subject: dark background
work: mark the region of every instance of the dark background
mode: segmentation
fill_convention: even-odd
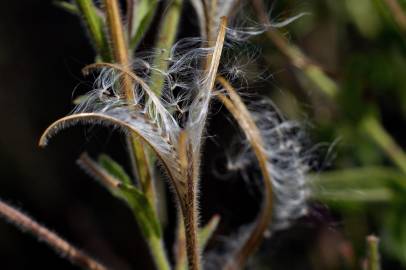
[[[92,157],[105,151],[128,168],[124,139],[119,134],[97,127],[79,127],[68,129],[53,139],[47,149],[39,149],[37,143],[41,134],[48,125],[71,111],[73,98],[87,89],[92,81],[81,76],[80,69],[94,61],[94,53],[79,19],[53,5],[52,1],[27,0],[21,1],[4,1],[0,2],[0,121],[2,125],[0,133],[0,198],[22,210],[78,247],[116,269],[153,269],[150,256],[129,210],[80,170],[75,161],[83,151],[88,151]],[[268,82],[259,83],[259,91],[275,98],[275,102],[291,116],[311,122],[313,126],[311,134],[312,140],[330,143],[338,138],[342,139],[341,144],[333,149],[335,160],[325,153],[321,153],[322,164],[315,169],[340,169],[373,164],[393,166],[380,150],[360,133],[356,133],[355,123],[349,118],[371,104],[379,108],[383,124],[401,145],[405,144],[406,131],[403,127],[406,119],[405,47],[404,40],[381,20],[381,27],[365,15],[373,30],[363,29],[351,14],[351,1],[318,1],[280,0],[276,13],[283,11],[290,15],[298,11],[312,11],[313,16],[291,26],[288,36],[328,70],[343,85],[342,93],[360,93],[360,100],[332,105],[313,90],[306,89],[296,77],[297,72],[266,40],[259,38],[265,57],[271,60],[268,68],[274,73]],[[290,229],[276,234],[265,243],[261,258],[272,261],[273,269],[358,269],[365,254],[365,236],[372,233],[380,235],[382,220],[371,218],[367,211],[348,215],[328,209],[327,205],[314,202],[311,206],[309,215],[299,221]],[[237,128],[230,124],[230,117],[224,117],[220,106],[215,104],[208,130],[209,138],[205,146],[201,193],[202,225],[214,214],[221,214],[222,221],[208,249],[222,242],[224,236],[237,231],[238,226],[254,220],[261,200],[257,187],[247,187],[240,174],[231,175],[228,179],[219,179],[214,172],[222,169],[214,166],[223,160],[225,150]],[[77,269],[34,238],[21,232],[5,221],[0,221],[0,269],[38,269],[46,267],[60,269]],[[197,25],[192,9],[186,5],[180,28],[180,36],[197,36]],[[172,205],[173,200],[167,190],[168,213],[169,219],[165,231],[168,248],[172,245],[176,211]],[[397,259],[383,253],[385,269],[402,269]],[[347,267],[352,263],[339,263],[342,257],[356,259],[356,268]],[[153,42],[153,33],[149,33],[141,47],[147,47]],[[384,213],[386,208],[372,208],[375,213]],[[347,2],[347,10],[341,6]],[[355,86],[364,87],[359,91]],[[373,27],[380,31],[377,35]]]
[[[102,152],[108,152],[116,159],[126,164],[125,142],[119,135],[99,128],[70,128],[54,139],[46,149],[40,149],[37,145],[40,135],[51,122],[69,113],[72,108],[73,90],[77,89],[76,94],[90,84],[80,73],[82,66],[93,62],[94,54],[78,18],[53,5],[51,1],[1,1],[0,14],[0,65],[1,91],[0,104],[1,108],[0,119],[3,124],[0,135],[0,198],[16,206],[72,243],[117,269],[153,269],[148,252],[129,210],[79,169],[75,162],[79,155],[85,150],[95,155]],[[53,251],[29,235],[24,234],[8,223],[0,221],[0,269],[38,269],[42,268],[75,269],[70,263],[55,255]],[[205,173],[201,197],[203,207],[202,222],[206,222],[215,212],[223,214],[225,225],[249,222],[255,215],[255,206],[261,200],[246,194],[245,185],[238,181],[214,181],[212,174]],[[211,167],[211,158],[217,158],[219,140],[213,138],[206,144],[209,157],[205,167]],[[172,217],[166,230],[169,246],[173,239],[172,230],[175,223]],[[224,120],[214,120],[210,128],[224,130]],[[191,26],[180,34],[185,35],[196,30]],[[170,208],[169,212],[173,217],[175,210]],[[189,20],[194,17],[190,15],[183,20]],[[170,205],[173,199],[167,198]],[[143,45],[147,46],[149,37]]]

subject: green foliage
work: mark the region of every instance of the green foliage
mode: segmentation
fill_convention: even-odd
[[[401,25],[399,17],[406,14],[406,2],[398,0],[356,0],[328,1],[310,1],[306,7],[313,15],[303,23],[297,22],[285,29],[269,29],[267,42],[264,37],[256,39],[258,45],[266,48],[265,57],[270,64],[266,68],[251,62],[248,67],[254,75],[248,78],[249,83],[264,68],[275,70],[292,70],[291,74],[284,73],[276,79],[279,87],[291,93],[285,94],[277,90],[272,80],[263,89],[272,89],[270,94],[278,104],[285,104],[295,116],[310,114],[317,128],[313,131],[315,141],[333,141],[341,137],[340,143],[332,150],[338,154],[329,171],[310,176],[312,199],[325,203],[342,217],[344,228],[352,238],[351,248],[365,247],[364,237],[372,231],[379,234],[385,254],[391,256],[406,266],[406,216],[403,212],[406,207],[406,158],[403,126],[406,118],[406,27]],[[146,82],[159,100],[165,80],[163,75],[167,70],[170,49],[175,42],[182,14],[182,0],[164,1],[164,14],[159,14],[160,26],[156,29],[150,29],[160,1],[156,0],[127,1],[127,10],[117,8],[116,15],[103,11],[104,5],[92,0],[76,0],[71,2],[57,1],[58,6],[82,18],[99,61],[109,62],[113,60],[113,53],[123,58],[117,65],[123,68],[130,64],[132,55],[148,31],[154,31],[156,41],[154,47],[163,51],[152,60],[152,66],[160,71],[149,70],[150,79]],[[154,184],[156,179],[154,173],[155,158],[152,152],[137,144],[137,136],[130,135],[126,138],[138,147],[129,150],[140,186],[126,173],[123,167],[106,155],[100,155],[97,163],[89,159],[84,162],[85,167],[116,197],[125,202],[131,210],[147,242],[160,270],[166,270],[170,268],[163,244],[162,226],[158,218],[157,196]],[[201,229],[195,228],[202,250],[216,229],[219,221],[217,216]],[[370,238],[367,243],[369,250],[369,270],[379,270],[378,242]],[[174,143],[175,155],[181,156],[179,164],[188,162],[187,145]],[[297,0],[278,1],[276,9],[286,10],[297,5]],[[132,87],[125,74],[116,86]],[[283,34],[285,30],[295,34],[291,40],[287,40]],[[222,1],[206,1],[206,6],[215,6]],[[186,258],[179,263],[179,269],[186,269]],[[207,20],[216,13],[212,10],[206,10]],[[117,19],[119,27],[114,27],[113,19]],[[75,102],[83,101],[83,97],[76,98]],[[395,9],[390,3],[400,4]]]
[[[405,201],[405,202],[394,205],[393,208],[389,209],[387,214],[385,215],[383,225],[382,239],[384,248],[387,250],[388,254],[390,254],[396,259],[400,260],[404,266],[406,263],[406,215],[404,214],[404,210],[406,206]],[[404,197],[406,194],[403,194]]]
[[[382,238],[384,250],[402,262],[406,265],[406,253],[404,252],[406,247],[406,220],[403,212],[406,206],[406,175],[399,171],[390,168],[382,167],[363,167],[363,168],[339,170],[335,171],[322,173],[312,177],[313,194],[315,198],[325,202],[337,211],[341,211],[345,215],[351,215],[351,213],[357,213],[364,212],[378,221],[382,221]]]
[[[96,50],[98,54],[96,58],[99,57],[104,61],[108,61],[111,59],[109,50],[109,46],[105,32],[104,19],[100,16],[96,6],[92,0],[75,0],[76,5],[79,11],[81,16],[84,21],[90,36],[92,43]]]
[[[158,0],[141,0],[137,1],[133,9],[132,25],[130,48],[135,49],[149,28],[157,8]]]
[[[100,154],[98,158],[98,162],[102,168],[103,168],[113,176],[124,184],[131,185],[132,183],[130,178],[121,165],[116,162],[107,155],[105,154]]]
[[[78,15],[81,13],[76,5],[69,2],[63,1],[55,1],[54,4],[64,10],[68,12],[73,14]]]
[[[131,184],[131,180],[122,167],[108,156],[103,154],[99,156],[98,163],[111,177],[121,182],[116,186],[109,186],[107,187],[113,195],[125,201],[133,212],[134,215],[144,235],[149,238],[153,235],[158,238],[161,237],[161,230],[159,221],[153,207],[143,192]]]
[[[118,197],[125,200],[129,206],[133,211],[135,217],[144,234],[148,239],[152,234],[156,237],[161,237],[161,231],[160,224],[158,218],[155,213],[152,206],[149,202],[146,196],[138,189],[133,186],[127,184],[123,184],[118,187],[118,189],[112,192]]]
[[[217,216],[213,216],[211,220],[203,227],[199,230],[199,237],[200,241],[199,243],[201,247],[201,248],[203,251],[205,247],[217,228],[220,221],[220,217],[216,215]]]

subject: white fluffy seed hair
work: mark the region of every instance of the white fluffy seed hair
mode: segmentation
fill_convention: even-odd
[[[270,18],[269,22],[265,24],[263,23],[259,23],[251,19],[245,13],[247,2],[239,0],[219,0],[215,1],[209,0],[191,0],[191,3],[196,13],[199,23],[201,35],[204,39],[210,39],[215,35],[215,31],[221,17],[226,15],[229,19],[232,26],[233,27],[228,29],[228,36],[234,39],[234,40],[245,41],[254,36],[262,34],[271,28],[282,28],[306,15],[311,15],[307,12],[300,12],[293,16],[284,19],[277,17],[269,16]],[[206,30],[210,29],[209,37],[208,38]]]
[[[160,52],[144,52],[137,55],[131,69],[145,82],[149,82],[152,72],[159,72],[165,77],[164,86],[161,97],[156,97],[146,83],[135,83],[133,89],[135,98],[133,102],[126,101],[120,93],[122,72],[113,68],[102,68],[95,82],[93,88],[86,97],[76,108],[73,113],[99,113],[120,120],[137,130],[169,163],[173,163],[173,156],[176,155],[177,140],[181,129],[187,127],[196,154],[200,149],[202,132],[209,109],[209,102],[213,95],[206,85],[208,78],[202,67],[202,63],[209,53],[213,53],[213,48],[207,48],[201,38],[189,38],[178,41],[172,48],[168,59],[161,59],[168,62],[169,66],[165,72],[152,65],[153,60]],[[274,216],[271,230],[283,228],[289,225],[290,221],[306,213],[306,201],[308,194],[305,177],[308,167],[309,156],[302,144],[306,137],[299,123],[285,120],[271,102],[263,100],[259,102],[252,102],[249,107],[252,116],[261,133],[264,143],[264,152],[267,157],[267,170],[271,176],[274,193]],[[244,73],[244,67],[249,64],[239,62],[244,52],[248,54],[247,61],[251,61],[258,56],[253,54],[248,50],[239,50],[245,46],[243,41],[248,37],[262,33],[268,26],[261,27],[241,27],[237,29],[228,28],[223,61],[227,63],[217,72],[237,82]],[[229,161],[228,167],[240,168],[241,160],[245,164],[255,159],[246,141],[245,145],[238,155]],[[284,25],[304,15],[301,14],[278,24]],[[220,5],[227,5],[221,1]],[[235,69],[242,72],[235,73]]]
[[[307,148],[309,140],[304,127],[298,122],[285,120],[270,100],[261,99],[257,101],[251,101],[247,107],[260,132],[264,142],[262,151],[266,153],[267,161],[266,168],[271,177],[273,192],[273,218],[267,233],[271,234],[288,227],[298,218],[306,214],[308,209],[307,201],[310,194],[310,190],[306,176],[313,158],[313,149]],[[254,223],[240,226],[239,230],[230,236],[220,237],[219,245],[206,254],[205,269],[209,270],[220,269],[228,261],[233,258],[234,251],[241,247],[252,231]],[[260,174],[259,169],[253,173],[252,167],[258,167],[257,160],[248,140],[242,139],[238,145],[234,144],[228,159],[226,168],[232,171],[240,171],[249,179],[244,182],[248,185],[262,185],[257,178]],[[237,134],[239,138],[243,138],[244,134]]]
[[[184,145],[180,145],[180,134],[186,131],[188,143],[191,147],[194,163],[197,167],[200,162],[200,150],[210,102],[213,96],[213,89],[218,67],[223,49],[225,29],[221,27],[214,47],[207,47],[201,39],[183,39],[175,44],[171,50],[169,59],[164,59],[169,65],[167,70],[160,70],[152,64],[155,57],[160,54],[153,53],[144,53],[142,57],[137,57],[131,68],[132,72],[126,71],[130,68],[125,68],[112,64],[96,64],[85,69],[86,73],[91,67],[100,69],[91,91],[79,100],[82,100],[75,108],[72,114],[53,123],[44,133],[40,140],[40,145],[45,146],[50,138],[60,130],[78,123],[91,124],[99,124],[114,127],[126,133],[132,132],[138,135],[151,146],[165,166],[177,190],[185,194],[184,175],[178,154]],[[162,95],[155,94],[149,84],[150,79],[155,72],[162,74],[164,79]],[[123,75],[133,80],[131,100],[124,96]],[[211,59],[208,63],[207,59]]]
[[[311,144],[304,126],[299,122],[285,119],[270,100],[261,99],[258,101],[251,101],[247,107],[255,123],[259,130],[264,143],[262,151],[266,154],[267,160],[267,170],[271,177],[274,195],[273,214],[273,219],[270,229],[272,231],[283,229],[289,226],[291,222],[307,213],[307,202],[310,195],[310,190],[306,175],[311,168],[311,164],[314,158],[314,153],[316,149],[307,147]],[[242,134],[237,134],[239,144],[233,144],[227,152],[226,156],[227,160],[226,169],[230,171],[240,171],[244,177],[249,179],[244,179],[248,185],[255,184],[261,185],[260,181],[252,177],[258,177],[259,172],[253,173],[245,170],[258,166],[255,155],[248,140],[246,140]]]
[[[262,150],[267,158],[266,168],[272,180],[274,209],[270,231],[286,228],[292,221],[305,214],[307,210],[306,204],[309,194],[306,177],[313,154],[311,150],[307,150],[308,137],[301,123],[285,119],[274,104],[270,100],[260,99],[254,102],[250,96],[248,108],[253,119],[260,132],[264,144]],[[223,65],[218,73],[229,79],[231,83],[243,86],[240,92],[241,97],[249,94],[242,92],[249,86],[245,75],[250,73],[250,64],[260,57],[260,52],[248,42],[251,37],[259,35],[267,31],[271,28],[277,28],[284,27],[309,13],[303,12],[285,19],[269,20],[269,24],[260,24],[247,18],[240,20],[241,16],[235,16],[232,27],[227,28],[227,37],[226,44],[228,49],[224,54]],[[227,168],[243,170],[246,166],[255,164],[256,159],[248,141],[243,139],[243,145],[238,153],[229,159]],[[228,15],[237,1],[224,1],[216,1],[217,9],[213,14]],[[204,7],[194,3],[197,15],[202,12],[198,10]],[[249,78],[260,79],[261,74],[255,76],[250,74]],[[205,25],[204,15],[200,25]],[[210,7],[210,1],[206,1],[206,6]],[[247,183],[251,184],[256,181],[252,180]],[[218,18],[214,17],[213,22]],[[227,91],[219,90],[224,93]],[[237,12],[245,12],[238,10]]]
[[[271,176],[274,195],[274,217],[271,226],[271,230],[281,229],[287,227],[291,221],[305,214],[307,207],[307,200],[309,193],[306,178],[306,174],[309,169],[309,163],[313,155],[306,150],[306,144],[308,139],[306,133],[299,122],[285,120],[270,101],[263,100],[250,106],[250,111],[259,130],[264,141],[264,151],[267,157],[267,170]]]
[[[168,70],[159,70],[152,62],[159,52],[149,52],[137,54],[131,68],[138,78],[133,86],[134,100],[128,101],[122,95],[122,71],[107,67],[101,69],[93,88],[76,108],[71,116],[56,122],[46,132],[42,139],[42,145],[46,144],[48,138],[64,127],[80,122],[113,126],[127,132],[132,131],[137,133],[151,145],[171,172],[173,178],[178,178],[179,168],[177,157],[177,140],[182,129],[187,129],[195,153],[199,153],[203,131],[213,93],[207,84],[209,74],[201,67],[209,54],[213,53],[213,48],[207,48],[205,42],[198,38],[179,40],[172,48],[168,59],[163,59],[169,63]],[[305,176],[308,169],[307,165],[309,157],[302,145],[305,135],[299,124],[282,118],[273,105],[264,101],[251,104],[250,111],[261,133],[268,162],[267,169],[271,176],[274,193],[274,219],[271,230],[283,228],[289,225],[290,221],[304,214],[306,210],[306,199],[308,195]],[[269,26],[259,28],[251,28],[227,29],[227,39],[224,50],[238,47],[249,37],[264,32]],[[158,72],[164,76],[164,85],[161,96],[154,95],[148,83],[153,72]],[[215,72],[237,80],[239,76],[228,72],[235,70],[229,60],[226,66]],[[240,156],[250,160],[254,160],[247,141]],[[236,68],[243,71],[245,63],[237,63]]]

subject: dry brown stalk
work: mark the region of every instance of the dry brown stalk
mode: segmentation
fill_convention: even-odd
[[[123,23],[120,12],[119,5],[117,0],[104,0],[108,28],[115,61],[124,69],[128,69],[130,65],[130,60],[129,53],[123,27]],[[131,135],[128,139],[134,154],[136,173],[143,189],[150,201],[152,205],[156,206],[155,198],[155,194],[150,167],[147,150],[139,139],[135,135]],[[130,105],[134,100],[135,96],[132,85],[132,82],[129,76],[123,76],[122,84],[123,84],[124,94]]]
[[[74,264],[85,269],[94,270],[107,270],[107,268],[83,252],[79,250],[56,234],[38,223],[20,211],[9,205],[4,202],[0,201],[0,215],[10,222],[16,225],[23,231],[28,232],[35,236],[40,240],[44,242],[64,257],[65,257]]]

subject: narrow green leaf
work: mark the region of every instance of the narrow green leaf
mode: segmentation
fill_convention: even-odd
[[[94,178],[110,191],[114,196],[126,202],[132,211],[137,222],[144,236],[148,239],[161,238],[161,229],[159,221],[155,211],[144,193],[129,183],[130,181],[128,177],[119,165],[103,154],[100,159],[103,166],[93,161],[86,153],[81,155],[78,161],[79,165],[90,175]],[[120,181],[115,175],[121,176]]]
[[[341,209],[356,210],[378,203],[387,205],[397,200],[401,200],[405,196],[406,188],[406,175],[394,169],[382,167],[367,167],[363,168],[348,169],[322,173],[310,177],[312,190],[312,194],[313,198],[326,202],[332,207]]]
[[[132,183],[130,178],[121,165],[116,162],[111,158],[108,155],[102,154],[98,157],[98,162],[103,169],[104,169],[110,174],[118,180],[125,184],[127,184],[131,185]]]
[[[79,16],[80,12],[78,8],[75,4],[69,2],[63,1],[54,1],[54,5],[58,6],[59,8],[63,9],[68,12]]]
[[[368,188],[363,189],[357,188],[350,189],[344,189],[340,191],[322,191],[318,193],[315,197],[320,200],[328,202],[342,202],[365,203],[386,202],[390,202],[394,197],[394,195],[389,188],[372,188],[374,189]]]
[[[406,217],[404,214],[404,209],[405,205],[397,205],[385,213],[382,220],[384,221],[383,231],[382,236],[382,245],[386,253],[397,259],[401,262],[403,266],[406,266]]]
[[[160,239],[161,235],[161,229],[159,221],[153,208],[146,196],[138,189],[131,185],[123,184],[119,185],[117,194],[128,203],[129,207],[133,210],[133,212],[144,235],[148,238],[153,234]]]
[[[214,215],[206,225],[199,230],[199,243],[201,247],[201,250],[205,250],[204,249],[217,228],[220,221],[220,216],[218,215]]]
[[[397,184],[405,188],[406,188],[406,175],[399,171],[391,168],[374,166],[375,167],[368,167],[348,169],[326,172],[310,176],[311,184],[314,189],[327,191],[337,191],[347,189],[354,189],[358,188],[362,189],[371,188],[379,188],[391,186]]]
[[[81,95],[77,97],[71,102],[75,105],[78,105],[87,100],[88,99],[88,95]]]
[[[130,48],[135,49],[141,40],[144,35],[148,30],[153,18],[158,4],[158,0],[142,0],[137,2],[139,4],[134,5],[133,9],[131,31],[131,37]]]

